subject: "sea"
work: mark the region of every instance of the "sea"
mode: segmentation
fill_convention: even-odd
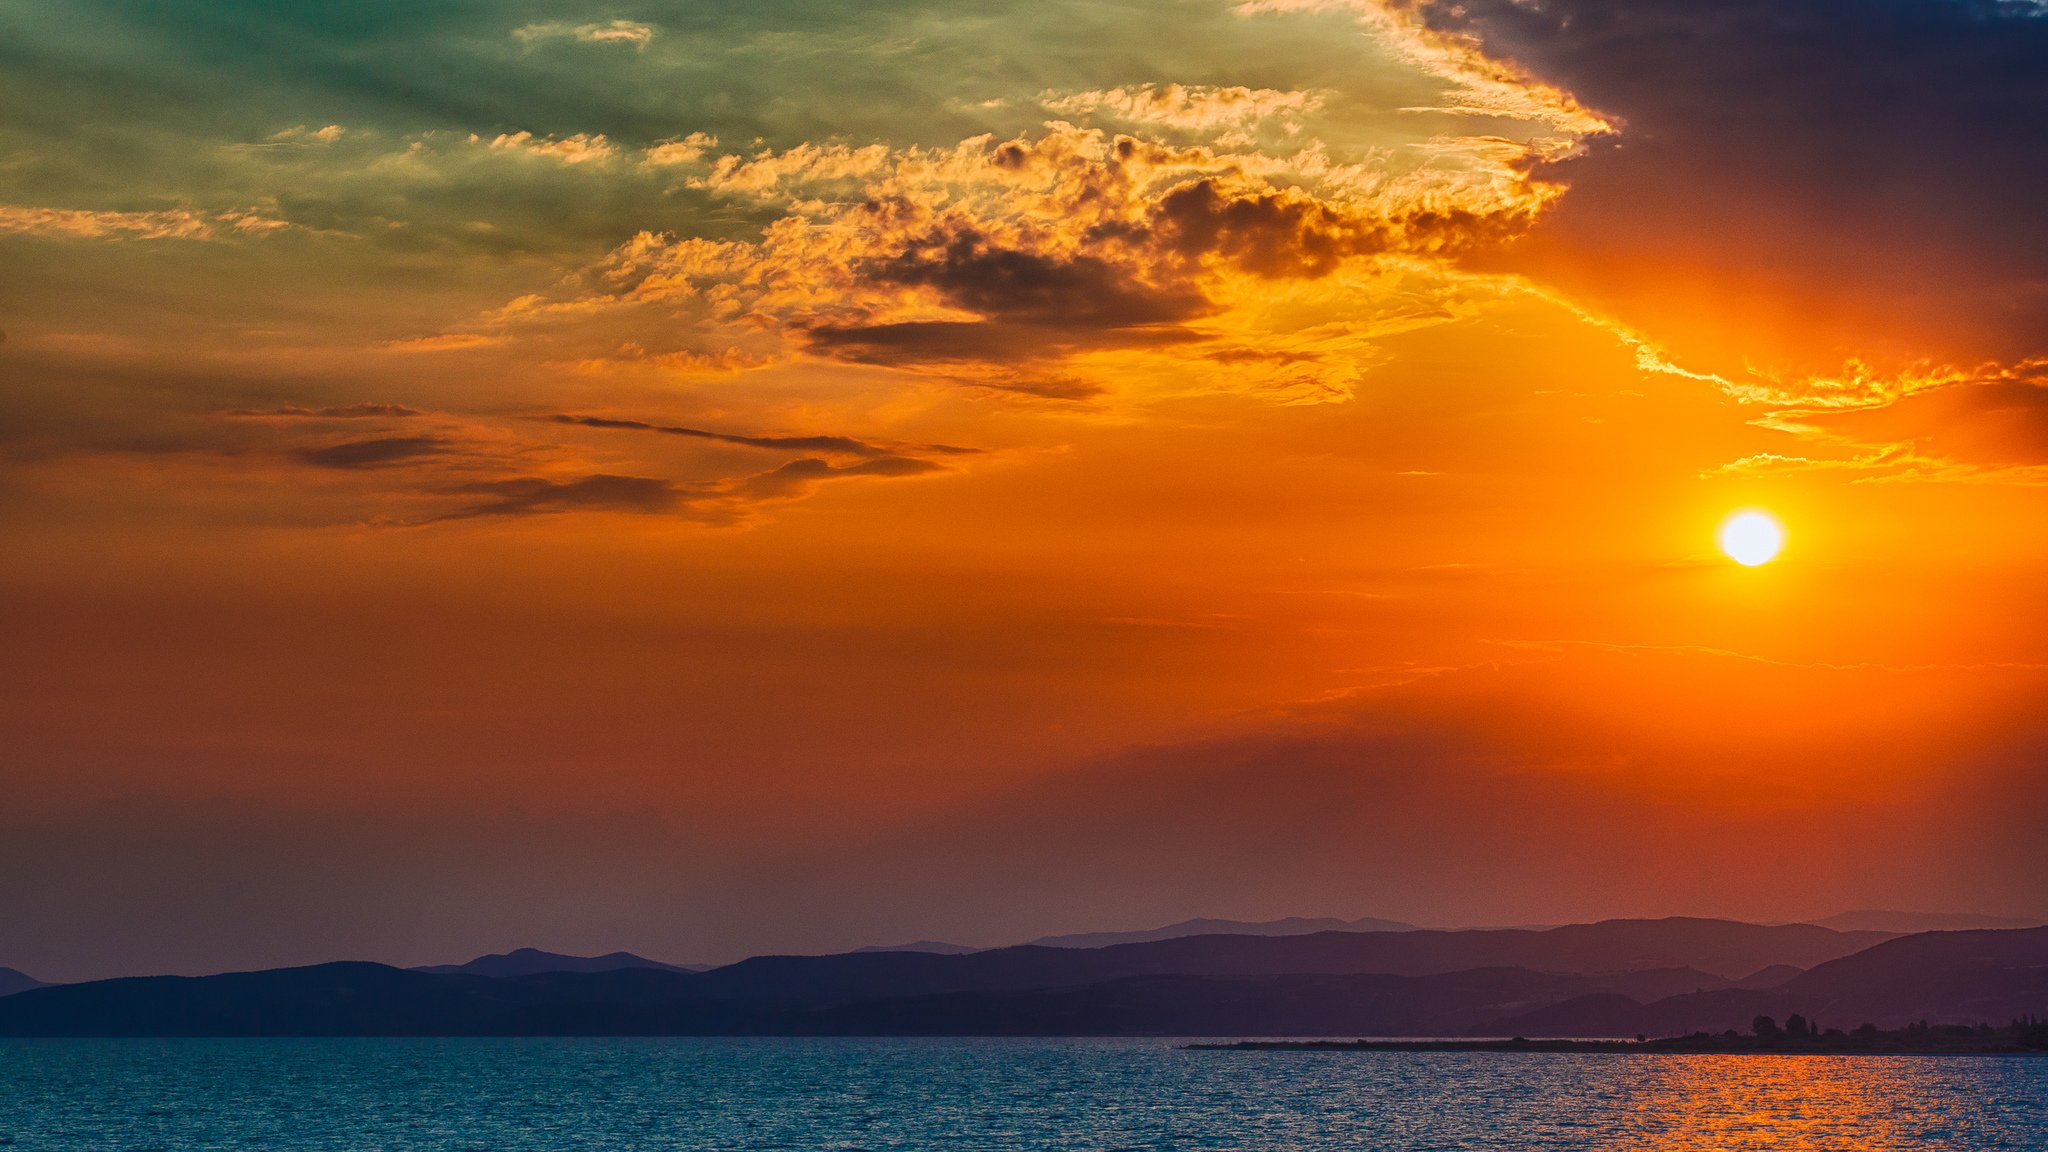
[[[1842,1150],[2048,1149],[2048,1058],[1983,1056],[1935,1057],[1235,1051],[1191,1051],[1167,1039],[183,1039],[177,1040],[0,1040],[0,1147],[10,1152],[192,1152],[217,1149],[325,1152],[628,1152],[632,1150],[1317,1150]]]

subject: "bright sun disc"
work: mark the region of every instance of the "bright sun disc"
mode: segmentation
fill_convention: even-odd
[[[1778,554],[1784,543],[1784,531],[1773,518],[1763,512],[1749,511],[1731,516],[1721,527],[1718,538],[1721,549],[1732,559],[1743,566],[1754,567],[1769,562]]]

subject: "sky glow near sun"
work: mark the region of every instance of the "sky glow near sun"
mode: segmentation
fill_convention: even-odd
[[[1876,905],[2041,913],[2048,858],[2019,814],[2048,808],[2048,604],[2048,209],[2041,203],[2048,16],[1995,0],[1550,0],[1208,0],[589,5],[0,3],[0,457],[0,877],[0,919],[42,951],[0,958],[49,978],[369,957],[419,963],[526,945],[697,961],[925,938],[988,942],[1208,916],[1378,915],[1429,923],[1525,923],[1673,911],[1784,919]]]

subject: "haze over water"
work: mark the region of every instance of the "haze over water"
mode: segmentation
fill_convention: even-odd
[[[1893,1150],[2048,1149],[2048,1062],[2025,1058],[1646,1056],[1186,1051],[1168,1040],[584,1040],[374,1040],[17,1041],[0,1043],[0,1146],[39,1152],[193,1152],[228,1149],[540,1152],[694,1149],[1428,1149]]]

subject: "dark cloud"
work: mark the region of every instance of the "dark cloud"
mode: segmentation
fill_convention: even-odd
[[[868,274],[881,282],[935,289],[951,303],[994,320],[1083,331],[1150,327],[1181,322],[1209,310],[1208,302],[1189,284],[1154,286],[1139,279],[1133,269],[1094,255],[1055,256],[996,244],[973,228],[925,236],[892,258],[873,264]]]
[[[1214,179],[1191,182],[1165,195],[1150,214],[1156,246],[1186,261],[1214,255],[1258,276],[1315,278],[1327,274],[1347,257],[1384,248],[1383,238],[1361,228],[1328,205],[1299,194],[1265,190],[1241,195],[1227,195]]]
[[[958,222],[924,232],[892,254],[859,264],[855,274],[873,284],[931,290],[947,304],[980,315],[981,320],[813,324],[803,331],[812,348],[843,359],[888,366],[1039,361],[1093,349],[1161,346],[1200,339],[1186,323],[1217,311],[1204,286],[1221,269],[1272,279],[1325,277],[1348,259],[1395,251],[1440,252],[1501,235],[1522,223],[1520,214],[1486,217],[1458,208],[1432,208],[1394,217],[1373,216],[1303,192],[1201,177],[1138,200],[1136,218],[1100,221],[1063,240],[1028,235],[998,241],[981,228]],[[1119,166],[1144,145],[1120,137],[1117,161],[1071,171],[1074,205],[1137,195],[1122,183]],[[1023,166],[1038,155],[1018,141],[994,152],[996,166]],[[891,204],[868,205],[880,225],[890,219]],[[1043,161],[1074,166],[1069,156]]]
[[[1204,354],[1204,359],[1227,365],[1256,364],[1292,365],[1320,362],[1325,358],[1318,353],[1239,346],[1219,349]]]
[[[743,480],[733,488],[736,495],[753,500],[788,498],[804,494],[819,483],[834,479],[858,477],[902,477],[926,474],[940,470],[939,466],[929,461],[897,456],[883,456],[846,466],[836,466],[824,460],[809,458],[792,461],[773,470]]]
[[[666,425],[631,419],[554,414],[544,418],[555,423],[603,429],[636,430],[772,450],[839,453],[867,457],[893,456],[899,450],[886,448],[848,437],[826,435],[814,436],[761,436],[721,433],[684,426]],[[919,445],[917,451],[943,455],[977,454],[980,450],[946,445]]]
[[[980,314],[983,320],[815,324],[803,331],[813,349],[844,360],[888,366],[928,364],[1013,363],[1055,358],[1091,348],[1154,346],[1196,338],[1181,323],[1212,310],[1207,300],[1191,281],[1161,284],[1148,279],[1129,264],[1096,254],[1053,254],[995,242],[974,227],[931,230],[891,256],[866,262],[858,273],[876,284],[930,289],[954,307]]]
[[[327,419],[404,418],[422,415],[419,410],[396,404],[367,402],[348,405],[323,407],[306,407],[290,405],[267,409],[232,409],[225,414],[234,416]]]
[[[321,467],[345,469],[371,468],[423,457],[441,455],[450,451],[449,441],[437,436],[395,436],[354,440],[317,448],[300,449],[296,454],[304,462]]]
[[[842,466],[814,457],[797,459],[765,472],[718,483],[689,484],[651,477],[597,474],[564,480],[527,476],[468,484],[442,491],[471,498],[470,504],[434,518],[434,522],[502,516],[524,516],[584,511],[683,514],[710,523],[731,523],[741,518],[749,504],[802,497],[824,481],[865,477],[885,478],[917,476],[942,470],[932,461],[900,456],[878,456]]]
[[[453,492],[484,499],[437,519],[446,520],[502,516],[521,516],[576,511],[619,511],[639,513],[670,512],[681,503],[686,493],[673,482],[656,478],[603,474],[595,474],[566,480],[537,477],[518,477],[461,486]]]
[[[2048,329],[2048,148],[2042,148],[2041,110],[2048,107],[2048,11],[2035,4],[1992,0],[1656,0],[1618,4],[1603,0],[1408,0],[1427,22],[1476,37],[1491,55],[1512,60],[1622,122],[1621,131],[1556,169],[1572,188],[1520,255],[1530,265],[1635,317],[1671,324],[1668,335],[1706,340],[1731,327],[1763,355],[1819,345],[1832,352],[2014,361],[2043,349]]]
[[[1128,329],[1100,329],[1077,331],[1026,324],[961,321],[923,321],[874,324],[818,325],[804,330],[805,341],[814,349],[849,361],[886,366],[909,366],[927,364],[1012,363],[1055,358],[1094,348],[1153,347],[1189,342],[1201,338],[1193,332],[1175,326]]]

